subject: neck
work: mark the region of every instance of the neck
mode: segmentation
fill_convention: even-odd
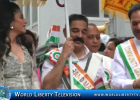
[[[10,30],[8,38],[9,36],[10,39],[10,44],[16,44],[16,42],[17,34],[15,32],[11,31]]]
[[[74,51],[75,55],[79,58],[83,56],[84,54],[85,56],[85,51],[84,46],[80,47],[75,47]]]

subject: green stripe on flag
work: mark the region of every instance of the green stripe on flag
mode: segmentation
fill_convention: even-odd
[[[125,56],[122,48],[121,45],[118,45],[118,49],[123,60],[130,74],[132,79],[136,79],[136,78],[127,60]]]
[[[47,47],[48,43],[49,45],[50,39],[48,39],[45,44]]]
[[[60,38],[58,37],[51,36],[46,42],[45,45],[48,45],[50,43],[48,42],[59,43]]]
[[[96,88],[99,89],[106,89],[105,86],[100,86],[102,87]]]
[[[50,38],[50,42],[57,43],[59,43],[59,37],[55,37],[51,36]]]

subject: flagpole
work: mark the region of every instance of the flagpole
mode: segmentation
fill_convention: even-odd
[[[69,25],[69,21],[67,7],[67,1],[69,0],[64,0],[65,4],[65,15],[66,23],[66,27],[67,37],[70,37],[70,32]],[[69,60],[69,67],[70,75],[70,79],[71,89],[75,89],[73,87],[73,82],[74,84],[73,80],[73,76],[72,67],[72,60],[70,55]]]

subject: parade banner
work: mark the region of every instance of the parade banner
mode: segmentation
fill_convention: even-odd
[[[31,4],[33,6],[38,7],[36,6],[41,6],[46,5],[44,4],[48,1],[46,0],[8,0],[15,3],[21,6],[25,6],[23,5],[29,6]]]
[[[140,0],[102,0],[101,6],[101,10],[103,13],[103,10],[105,14],[111,15],[115,17],[123,18],[124,19],[128,19],[128,12],[131,7],[136,4],[140,3]]]

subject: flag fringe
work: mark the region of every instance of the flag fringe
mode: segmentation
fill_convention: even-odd
[[[121,13],[123,12],[113,10],[108,8],[105,8],[104,10],[104,14],[108,15],[112,17],[116,17],[124,20],[127,22],[130,22],[128,17],[127,14]]]
[[[32,6],[36,7],[40,6],[44,6],[46,4],[47,0],[32,0],[32,1],[31,3],[31,0],[19,0],[17,1],[12,1],[15,3],[19,5],[20,6],[24,6],[24,5],[28,6],[32,3]]]

